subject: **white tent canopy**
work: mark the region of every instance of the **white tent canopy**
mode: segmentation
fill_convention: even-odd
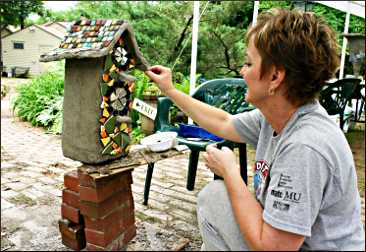
[[[349,26],[350,14],[360,17],[365,18],[365,2],[363,1],[314,1],[314,2],[322,4],[332,8],[334,8],[347,13],[346,16],[344,28],[344,34],[347,34]],[[338,78],[340,79],[343,78],[344,74],[345,57],[347,45],[347,38],[343,37],[342,49],[341,60],[340,70]]]
[[[312,1],[314,2],[322,4],[332,8],[334,8],[344,12],[349,12],[350,14],[364,18],[365,18],[365,2],[363,1]]]

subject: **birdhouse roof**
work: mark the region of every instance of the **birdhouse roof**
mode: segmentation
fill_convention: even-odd
[[[121,36],[127,42],[132,53],[136,57],[140,67],[142,66],[143,70],[147,68],[147,63],[141,54],[138,47],[132,27],[127,21],[121,20],[89,20],[85,19],[83,20],[79,20],[73,23],[70,27],[67,34],[64,38],[59,47],[52,50],[40,56],[40,61],[45,62],[65,59],[74,58],[95,58],[104,56],[111,52],[114,46]]]

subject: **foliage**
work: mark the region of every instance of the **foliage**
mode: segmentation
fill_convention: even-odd
[[[23,120],[30,121],[33,125],[47,127],[51,133],[61,133],[62,123],[62,111],[64,84],[64,72],[63,64],[61,63],[57,65],[57,69],[46,73],[34,79],[28,83],[17,87],[18,95],[13,102],[13,108],[18,116]]]
[[[1,87],[1,99],[3,98],[9,93],[10,87],[6,85],[2,84]]]
[[[25,20],[30,14],[35,13],[41,16],[44,14],[45,10],[43,4],[41,0],[31,0],[33,1],[25,0],[20,1],[18,0],[13,0],[9,1],[2,1],[0,5],[1,18],[0,22],[1,24],[1,28],[6,26],[11,25],[15,26],[20,25],[23,30],[25,24]]]
[[[49,16],[42,17],[40,22],[53,21],[75,21],[81,16],[93,19],[124,19],[131,23],[134,28],[137,41],[143,55],[151,65],[158,64],[165,65],[172,68],[174,72],[179,72],[186,76],[190,74],[192,24],[193,2],[187,1],[166,1],[162,2],[130,1],[80,1],[72,10],[57,12],[51,12]],[[211,1],[207,2],[201,1],[200,6],[201,16],[200,20],[197,59],[197,72],[207,79],[239,76],[239,72],[244,60],[245,50],[244,35],[252,20],[253,12],[253,1]],[[314,12],[318,15],[322,15],[325,19],[337,32],[340,44],[344,25],[345,13],[317,3],[307,3],[307,9]],[[295,1],[260,1],[260,7],[259,12],[273,8],[280,8],[291,9],[295,7]],[[349,32],[359,32],[364,33],[364,19],[355,16],[351,16]]]

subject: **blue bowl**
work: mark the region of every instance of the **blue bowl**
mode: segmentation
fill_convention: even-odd
[[[225,139],[223,139],[213,134],[198,126],[190,124],[184,124],[180,123],[179,126],[178,136],[180,136],[186,138],[200,138],[203,140],[221,141]]]

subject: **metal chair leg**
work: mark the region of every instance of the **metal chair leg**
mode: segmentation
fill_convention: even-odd
[[[240,143],[239,146],[239,153],[240,171],[241,175],[246,185],[247,183],[247,151],[246,144],[244,143]]]
[[[144,199],[143,204],[146,205],[147,205],[148,200],[149,196],[149,193],[151,182],[154,166],[154,163],[149,163],[146,175],[144,190]]]
[[[199,151],[191,151],[189,159],[188,173],[187,178],[187,189],[190,191],[194,190],[195,179],[196,175],[197,168],[199,155]]]

